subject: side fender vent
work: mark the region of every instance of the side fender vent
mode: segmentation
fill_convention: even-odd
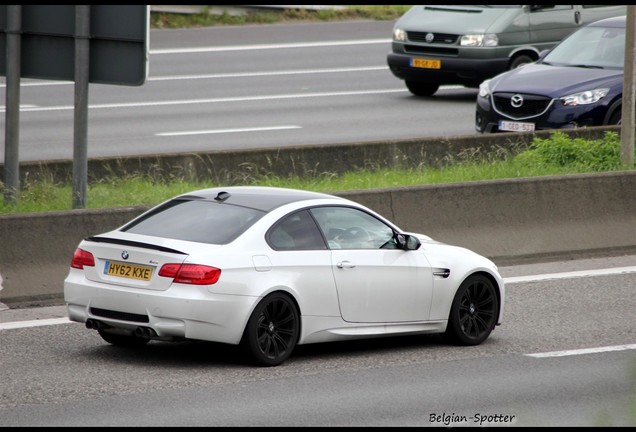
[[[437,269],[433,269],[433,275],[439,277],[446,279],[447,278],[450,276],[450,269],[444,268],[435,268]]]

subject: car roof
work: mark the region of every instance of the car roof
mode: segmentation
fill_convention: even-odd
[[[184,200],[207,200],[252,208],[268,212],[275,208],[289,203],[307,200],[318,199],[331,199],[344,200],[344,199],[328,194],[295,189],[259,186],[229,186],[227,187],[219,187],[197,190],[174,198]]]
[[[622,16],[614,17],[602,19],[603,20],[595,21],[587,26],[594,27],[607,27],[626,28],[626,16],[624,15]]]

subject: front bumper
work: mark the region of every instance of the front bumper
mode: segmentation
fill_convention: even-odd
[[[434,57],[427,55],[411,55],[395,53],[389,53],[387,57],[387,63],[394,76],[400,79],[431,83],[444,84],[450,85],[454,84],[463,85],[467,87],[477,87],[485,80],[507,70],[509,58],[489,59],[471,59],[438,57]],[[441,69],[431,69],[415,68],[410,66],[410,62],[411,58],[433,58],[441,61]]]
[[[509,132],[499,130],[499,120],[516,121],[534,123],[536,130],[570,129],[579,127],[598,126],[603,125],[603,108],[598,105],[584,105],[577,107],[564,107],[560,105],[554,105],[541,115],[521,120],[517,120],[503,116],[494,110],[489,99],[478,97],[476,102],[475,121],[475,130],[480,133]]]

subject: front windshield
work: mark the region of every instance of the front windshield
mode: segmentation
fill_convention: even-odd
[[[559,66],[571,66],[605,68],[617,68],[622,69],[624,64],[625,28],[586,27],[577,31],[558,45],[544,58],[543,62]]]

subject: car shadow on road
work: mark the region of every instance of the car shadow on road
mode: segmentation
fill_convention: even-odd
[[[105,364],[140,364],[146,366],[158,366],[163,368],[204,367],[237,367],[254,366],[240,346],[204,341],[194,341],[172,342],[152,341],[146,345],[134,348],[113,346],[105,342],[102,344],[83,351],[82,355],[94,358]],[[408,351],[437,348],[441,346],[448,346],[439,335],[409,335],[407,336],[385,337],[335,342],[329,342],[296,346],[288,362],[297,364],[306,361],[336,361],[340,359],[380,355],[402,351]]]

